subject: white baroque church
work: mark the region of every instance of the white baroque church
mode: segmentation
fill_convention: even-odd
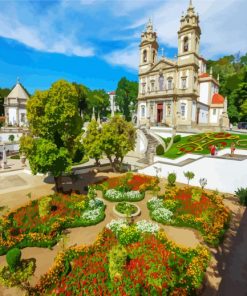
[[[186,129],[199,127],[210,129],[228,128],[229,122],[227,111],[227,99],[219,94],[219,79],[214,78],[211,70],[209,75],[206,71],[206,60],[199,54],[201,30],[199,24],[199,16],[196,14],[191,0],[189,6],[185,15],[182,15],[180,22],[180,28],[178,32],[178,54],[176,60],[172,60],[165,57],[158,58],[158,49],[157,34],[153,29],[153,25],[151,21],[148,22],[146,29],[141,36],[140,50],[139,73],[138,114],[138,126],[152,126],[157,125],[173,127],[179,129]]]

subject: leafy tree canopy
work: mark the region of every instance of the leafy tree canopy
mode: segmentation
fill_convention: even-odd
[[[122,77],[118,83],[118,84],[116,92],[116,102],[120,109],[120,110],[128,121],[131,120],[131,113],[135,111],[137,103],[138,89],[138,83],[133,81],[130,81],[124,77],[123,78]]]
[[[29,136],[24,136],[20,142],[20,151],[25,153],[29,159],[30,166],[34,174],[51,172],[55,179],[57,191],[61,189],[61,174],[70,170],[72,161],[78,151],[82,146],[81,142],[82,128],[82,119],[78,111],[78,94],[74,85],[64,80],[59,80],[53,84],[49,90],[43,91],[36,91],[27,103],[27,116],[30,128],[33,138]]]
[[[239,52],[236,54],[223,57],[215,61],[209,60],[207,68],[209,72],[211,67],[213,68],[213,72],[215,79],[220,74],[220,93],[228,98],[228,112],[231,122],[235,122],[242,121],[246,120],[245,106],[246,94],[245,86],[242,84],[247,82],[247,54],[241,56]]]

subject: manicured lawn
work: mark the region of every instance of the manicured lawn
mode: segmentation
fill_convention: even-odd
[[[169,151],[165,152],[164,156],[173,159],[188,153],[202,154],[204,155],[210,153],[210,145],[217,145],[218,148],[221,149],[228,147],[230,153],[230,147],[232,142],[236,143],[235,144],[236,148],[243,149],[247,149],[247,135],[233,134],[224,132],[220,133],[204,133],[190,136],[182,137],[179,142],[173,144]]]

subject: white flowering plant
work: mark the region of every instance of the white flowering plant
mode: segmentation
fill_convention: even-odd
[[[136,227],[140,232],[145,233],[150,233],[154,234],[158,232],[160,228],[158,224],[145,220],[141,220],[136,223]]]
[[[149,210],[153,211],[160,208],[164,207],[164,203],[162,199],[155,197],[154,197],[150,199],[147,204]]]
[[[162,223],[171,222],[171,219],[173,215],[173,213],[169,210],[163,207],[164,208],[155,209],[153,212],[152,210],[150,214],[152,218],[152,219],[158,222]]]
[[[104,195],[104,196],[107,200],[115,202],[126,201],[139,201],[143,199],[144,198],[144,194],[138,191],[136,191],[122,192],[115,189],[109,189],[108,191],[107,189]]]

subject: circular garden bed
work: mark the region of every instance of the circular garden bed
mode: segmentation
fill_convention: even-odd
[[[130,203],[126,202],[120,202],[113,207],[113,211],[117,216],[122,217],[134,217],[139,215],[141,211],[139,207],[135,204]]]

